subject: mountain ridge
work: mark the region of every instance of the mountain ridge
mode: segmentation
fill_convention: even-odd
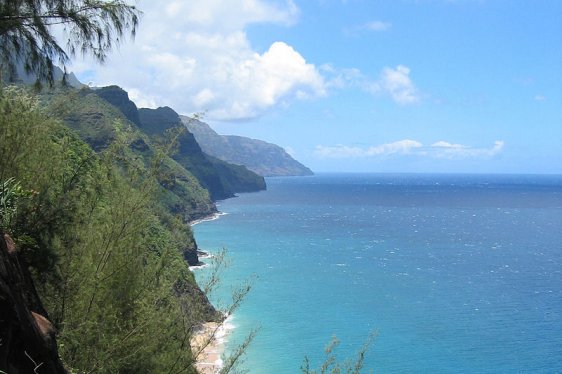
[[[181,120],[195,137],[201,148],[207,154],[229,163],[246,166],[250,170],[265,177],[278,176],[302,176],[313,175],[312,171],[289,155],[282,147],[265,141],[236,135],[220,135],[213,130],[207,123],[185,116],[180,116]]]
[[[171,157],[198,179],[202,186],[208,190],[213,201],[234,197],[236,192],[252,192],[266,189],[264,178],[248,170],[219,160],[210,160],[208,155],[203,152],[193,135],[187,130],[177,136],[177,151]],[[154,140],[164,137],[166,132],[180,126],[182,122],[179,115],[171,107],[160,107],[155,109],[139,108],[129,99],[126,91],[117,86],[109,86],[96,89],[94,93],[120,110],[126,118],[137,126],[141,131]]]

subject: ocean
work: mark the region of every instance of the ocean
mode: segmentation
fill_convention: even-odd
[[[261,327],[258,335],[248,350],[241,367],[251,373],[298,373],[306,355],[314,367],[319,367],[324,359],[324,348],[335,335],[340,342],[335,352],[340,361],[354,358],[372,331],[377,334],[367,353],[364,372],[471,373],[562,372],[562,176],[502,175],[334,174],[320,174],[312,177],[267,178],[268,191],[245,194],[220,202],[219,210],[226,213],[218,219],[193,226],[200,249],[215,253],[226,247],[230,265],[223,273],[221,285],[211,300],[224,305],[233,287],[253,278],[253,288],[241,307],[235,312],[231,323],[236,327],[228,337],[227,350],[232,350],[252,328]],[[195,272],[199,280],[209,272],[208,268]]]

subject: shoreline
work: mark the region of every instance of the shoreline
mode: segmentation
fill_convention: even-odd
[[[205,222],[212,221],[217,219],[224,215],[228,214],[229,213],[221,212],[216,212],[209,215],[199,219],[194,220],[188,223],[192,227],[200,223]]]
[[[196,353],[196,361],[194,365],[199,374],[218,374],[224,365],[222,358],[225,348],[226,338],[234,327],[230,322],[233,318],[229,316],[224,321],[219,323],[215,322],[206,322],[197,327],[191,339],[190,343],[192,351]]]
[[[218,374],[224,365],[222,357],[225,351],[226,336],[236,327],[230,323],[234,317],[225,315],[225,319],[221,322],[203,322],[196,328],[190,340],[191,351],[196,354],[194,366],[199,374]],[[191,227],[203,222],[207,222],[216,220],[227,213],[218,211],[208,216],[190,222]],[[200,264],[188,267],[191,271],[195,271],[206,268],[212,265],[212,262],[204,262],[200,261]],[[210,251],[197,249],[197,252],[200,259],[212,259],[214,256]]]
[[[207,268],[212,263],[200,261],[202,260],[211,259],[215,256],[214,255],[208,252],[200,250],[197,250],[197,256],[198,254],[199,263],[196,265],[192,265],[188,268],[192,271]]]

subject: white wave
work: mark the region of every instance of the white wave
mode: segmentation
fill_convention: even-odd
[[[198,224],[203,222],[207,222],[212,221],[218,219],[222,216],[227,214],[229,213],[221,212],[217,212],[207,217],[200,219],[192,221],[190,224],[192,227]]]
[[[188,266],[191,271],[196,270],[198,270],[206,268],[210,266],[209,264],[205,263],[201,265]]]
[[[215,338],[219,344],[223,344],[227,342],[228,340],[226,339],[231,332],[231,331],[235,329],[237,327],[231,322],[235,319],[233,315],[229,315],[222,324],[217,331],[215,335]]]

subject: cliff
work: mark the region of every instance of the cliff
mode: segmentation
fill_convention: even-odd
[[[186,250],[197,251],[189,220],[201,212],[210,212],[214,207],[209,195],[192,174],[162,151],[162,147],[127,119],[122,112],[88,89],[78,91],[68,88],[48,92],[39,97],[24,88],[6,87],[0,91],[0,148],[4,153],[0,160],[0,361],[0,371],[8,373],[64,373],[61,361],[72,372],[126,373],[194,372],[195,359],[189,347],[189,338],[201,322],[221,320],[221,314],[214,309],[198,286],[184,258]]]
[[[66,124],[77,132],[79,136],[97,152],[107,149],[117,138],[117,134],[127,130],[128,153],[126,157],[130,159],[142,160],[144,167],[150,165],[160,152],[156,144],[133,122],[129,118],[139,121],[136,105],[129,100],[127,93],[116,86],[111,86],[106,89],[82,89],[78,91],[64,90],[50,97],[50,102],[64,100],[62,114]],[[187,221],[195,220],[216,212],[216,208],[209,193],[198,179],[188,170],[167,156],[163,156],[161,163],[162,170],[158,173],[160,202],[169,210],[174,213],[183,215]]]
[[[236,192],[246,192],[257,191],[265,189],[265,182],[263,178],[243,168],[223,162],[212,160],[203,152],[194,137],[188,130],[181,133],[177,139],[177,151],[170,157],[195,177],[202,186],[209,191],[210,197],[214,201],[233,197]],[[130,100],[126,91],[115,85],[96,89],[94,93],[121,111],[123,115],[153,141],[158,141],[165,137],[167,132],[179,127],[182,123],[179,115],[172,109],[168,107],[162,107],[155,109],[142,108],[138,110],[134,103]]]
[[[229,163],[246,166],[250,170],[262,176],[304,176],[313,174],[311,170],[294,159],[282,148],[276,145],[259,140],[245,137],[229,135],[218,135],[208,124],[182,116],[182,120],[189,130],[192,133],[204,152],[212,156]]]

